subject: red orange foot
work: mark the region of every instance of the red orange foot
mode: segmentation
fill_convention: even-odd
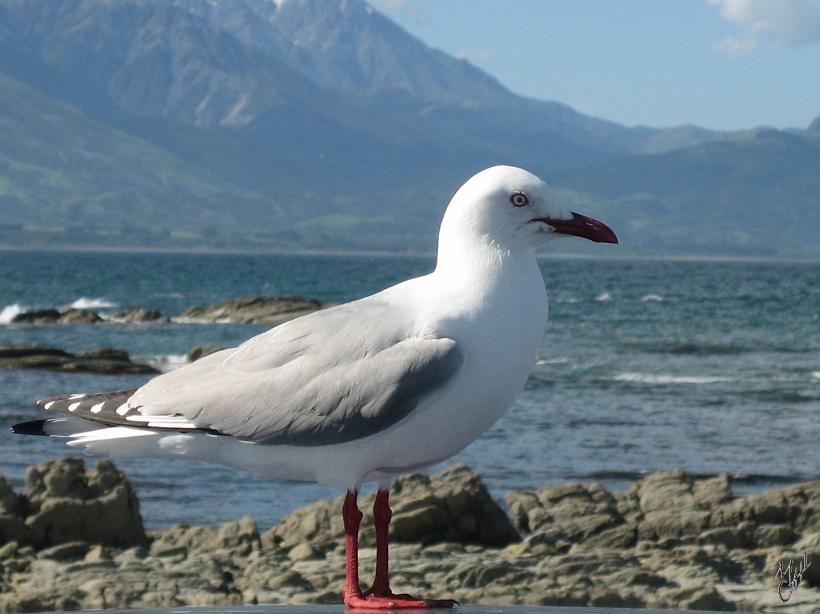
[[[449,599],[417,599],[405,594],[396,595],[394,594],[379,596],[359,594],[357,595],[345,595],[344,601],[346,606],[359,609],[451,609],[460,606],[457,601]]]

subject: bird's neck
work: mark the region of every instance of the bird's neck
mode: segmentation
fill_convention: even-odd
[[[435,274],[441,279],[460,287],[468,287],[480,293],[489,292],[513,278],[520,278],[536,275],[540,282],[540,274],[533,251],[526,246],[518,246],[511,248],[496,244],[486,236],[456,236],[440,237]]]
[[[483,279],[492,279],[502,274],[505,269],[524,266],[530,261],[534,262],[534,252],[521,241],[504,241],[492,237],[487,221],[480,215],[474,214],[470,208],[464,208],[456,195],[444,214],[439,232],[436,271],[440,277],[450,276],[455,279],[473,275],[479,276]]]

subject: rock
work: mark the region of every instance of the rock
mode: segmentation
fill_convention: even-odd
[[[0,514],[0,544],[8,542],[30,543],[30,529],[25,523],[23,519],[15,515],[5,514]]]
[[[747,523],[740,523],[740,525],[733,527],[724,527],[703,531],[698,538],[699,543],[706,544],[719,544],[731,549],[747,548],[755,543],[754,533],[755,535],[754,527]]]
[[[102,319],[97,313],[87,310],[71,308],[66,311],[61,313],[57,321],[59,324],[92,324],[102,321]]]
[[[28,311],[19,313],[12,318],[12,323],[27,323],[31,324],[50,323],[54,323],[60,318],[60,313],[57,309],[51,308],[41,309]]]
[[[502,509],[492,498],[478,475],[462,464],[455,465],[432,477],[416,474],[399,478],[393,486],[391,501],[393,510],[391,537],[397,541],[422,543],[451,542],[501,547],[519,540],[519,535]]]
[[[3,543],[2,538],[0,536],[0,541],[3,545],[0,548],[0,563],[5,560],[13,558],[17,553],[19,545],[17,541],[6,541]]]
[[[20,369],[25,368],[44,369],[74,372],[90,372],[100,374],[148,374],[159,373],[156,369],[148,365],[132,362],[127,352],[118,349],[104,348],[90,350],[80,357],[57,348],[19,345],[20,346],[5,345],[0,347],[0,368]]]
[[[219,547],[232,550],[242,555],[248,555],[250,552],[261,549],[261,541],[255,520],[251,516],[246,516],[237,521],[224,523],[219,527],[216,537]]]
[[[288,553],[289,558],[294,562],[307,560],[315,558],[319,558],[319,553],[308,543],[303,543],[295,546]]]
[[[63,561],[83,559],[89,550],[89,543],[82,541],[73,541],[60,544],[43,549],[38,552],[38,557]]]
[[[456,465],[433,477],[417,474],[402,476],[394,482],[390,502],[393,513],[390,531],[391,540],[398,542],[425,543],[450,542],[500,547],[519,540],[519,536],[504,512],[492,498],[478,476],[464,465]],[[290,548],[297,544],[308,542],[321,553],[333,549],[343,541],[343,529],[340,517],[343,496],[332,502],[317,502],[294,512],[262,536],[263,543],[273,547]],[[375,537],[372,526],[372,507],[375,495],[360,498],[359,506],[363,513],[360,541],[363,545],[373,544]]]
[[[657,540],[674,539],[695,540],[709,525],[710,515],[707,511],[684,510],[673,510],[654,511],[647,514],[638,525],[638,540]]]
[[[731,499],[731,494],[728,476],[721,475],[705,479],[700,479],[690,476],[679,470],[654,472],[635,482],[628,491],[626,498],[636,502],[644,515],[654,512],[682,511],[689,510],[708,510]]]
[[[193,362],[223,349],[222,347],[209,345],[199,346],[194,348],[189,352],[187,353],[186,357],[189,362]]]
[[[37,346],[19,345],[0,345],[0,368],[34,368],[59,369],[69,358],[73,358],[73,355],[61,349]]]
[[[0,514],[19,515],[24,509],[25,503],[23,498],[14,492],[13,488],[8,484],[4,476],[0,475]]]
[[[46,308],[19,313],[12,319],[12,323],[39,324],[92,324],[102,321],[101,317],[93,311],[73,308],[69,308],[64,311],[60,311],[54,308]]]
[[[166,323],[171,322],[169,318],[162,315],[160,311],[152,308],[139,307],[125,310],[118,313],[113,317],[117,320],[126,323]]]
[[[754,528],[753,541],[758,548],[767,548],[787,545],[793,542],[797,535],[791,526],[785,525],[764,524]]]
[[[321,552],[334,548],[343,535],[341,524],[335,527],[331,519],[341,512],[341,503],[338,498],[335,502],[323,501],[318,501],[297,510],[290,514],[261,536],[263,546],[268,549],[282,548],[289,549],[301,543],[310,543]]]
[[[544,487],[535,493],[519,492],[515,491],[508,493],[507,502],[513,512],[519,531],[533,533],[549,530],[560,531],[569,542],[583,541],[589,537],[623,524],[625,520],[619,512],[616,500],[598,484],[587,485],[573,483],[557,486]],[[631,539],[629,531],[625,531],[620,539]]]
[[[397,481],[392,502],[395,518],[402,517],[398,534],[412,537],[411,542],[392,541],[394,591],[453,597],[471,604],[525,604],[733,610],[760,610],[781,605],[766,582],[774,573],[779,560],[799,561],[804,551],[812,563],[786,608],[798,612],[820,612],[820,594],[815,587],[820,571],[820,531],[815,527],[820,483],[801,484],[751,497],[727,498],[723,480],[685,475],[647,475],[626,493],[612,494],[595,485],[571,484],[546,487],[531,493],[510,493],[510,509],[518,527],[527,527],[524,540],[501,547],[482,544],[496,541],[480,535],[480,527],[494,516],[480,510],[486,504],[479,477],[461,465],[432,477],[409,475]],[[317,502],[295,512],[261,536],[250,517],[212,527],[177,526],[151,532],[149,542],[129,546],[93,544],[85,538],[42,545],[37,552],[23,540],[0,543],[0,612],[137,607],[223,606],[262,603],[339,603],[344,579],[344,558],[339,500]],[[121,475],[111,466],[85,471],[80,461],[71,460],[33,468],[27,497],[17,495],[0,479],[0,502],[7,501],[5,516],[27,524],[51,502],[76,499],[83,503],[103,497],[121,484]],[[372,577],[375,555],[370,517],[363,519],[361,558],[363,584]],[[649,489],[654,482],[684,506],[678,510],[655,507]],[[610,528],[598,527],[602,516],[622,518]],[[361,499],[361,509],[369,516],[373,495]],[[439,543],[421,545],[428,530]],[[66,516],[72,524],[80,524],[69,509]]]
[[[186,557],[189,552],[197,552],[203,549],[216,549],[216,532],[213,528],[205,526],[190,526],[186,524],[179,524],[151,534],[150,555],[154,557]]]
[[[124,547],[145,543],[146,538],[139,512],[139,504],[130,484],[109,460],[101,460],[96,467],[85,471],[82,459],[67,458],[55,461],[47,461],[29,469],[27,473],[27,494],[30,510],[25,522],[31,531],[31,541],[35,547],[42,548],[73,541]]]
[[[113,348],[95,348],[86,351],[83,355],[83,358],[95,360],[104,360],[124,362],[130,362],[130,355],[124,350]]]
[[[98,348],[87,351],[83,356],[69,359],[59,368],[64,371],[91,372],[99,374],[152,374],[160,372],[150,365],[132,362],[128,353],[123,350],[111,348]]]
[[[290,570],[282,574],[272,577],[266,584],[266,588],[270,589],[293,588],[305,591],[313,589],[313,585],[301,574],[294,570]]]
[[[184,311],[179,317],[210,321],[224,321],[243,324],[263,324],[276,325],[317,310],[322,306],[318,301],[297,297],[282,297],[249,296],[229,299],[211,305],[207,307],[195,306]]]
[[[689,610],[722,611],[735,611],[736,607],[733,603],[727,600],[719,593],[715,587],[699,588],[679,601],[679,607]]]

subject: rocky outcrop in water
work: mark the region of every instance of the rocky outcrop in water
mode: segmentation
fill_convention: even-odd
[[[246,296],[227,299],[208,306],[195,306],[187,309],[179,315],[179,319],[205,322],[225,322],[243,324],[277,325],[320,309],[322,305],[316,300],[299,297]],[[146,307],[135,307],[118,312],[112,317],[104,318],[94,311],[84,309],[70,308],[66,309],[46,308],[30,310],[16,314],[10,321],[14,324],[92,324],[105,321],[119,323],[142,323],[165,324],[172,320],[168,317],[163,315],[159,310]]]
[[[634,483],[626,493],[610,492],[594,484],[568,484],[508,493],[511,518],[490,498],[479,477],[464,466],[455,466],[434,477],[411,475],[397,481],[391,501],[394,512],[392,555],[394,589],[428,596],[453,597],[469,604],[524,604],[766,611],[805,613],[820,611],[820,482],[809,482],[748,497],[732,497],[727,476],[696,478],[678,471],[652,473]],[[165,607],[268,603],[339,603],[344,571],[339,499],[315,503],[297,511],[263,533],[249,517],[215,527],[179,525],[148,533],[131,532],[131,546],[92,534],[74,534],[66,527],[46,533],[50,541],[0,539],[0,612],[119,607]],[[85,493],[74,502],[101,501],[118,489],[123,492],[123,481],[109,463],[83,473],[80,461],[66,460],[42,465],[31,472],[25,496],[17,495],[0,479],[0,527],[35,524],[31,518],[77,492]],[[804,552],[813,563],[787,603],[780,603],[771,580],[781,559],[797,560]],[[372,577],[375,555],[369,513],[363,521],[361,559],[363,579]],[[359,501],[366,514],[372,495]],[[139,518],[131,514],[128,523],[140,529]],[[120,506],[131,498],[119,493]],[[88,513],[87,506],[71,513]]]
[[[322,305],[317,301],[300,297],[281,297],[249,296],[228,299],[205,307],[195,306],[184,311],[179,317],[194,320],[217,322],[229,322],[243,324],[259,324],[276,325],[310,313],[319,309]]]
[[[95,312],[88,310],[72,308],[62,311],[52,308],[48,308],[22,312],[14,316],[11,323],[20,324],[92,324],[102,321],[102,318]]]
[[[43,369],[67,372],[86,372],[100,374],[148,374],[159,373],[153,366],[132,362],[126,351],[112,348],[98,348],[89,350],[82,355],[76,355],[57,348],[20,345],[0,345],[0,368],[15,369]]]
[[[118,312],[114,317],[114,321],[125,323],[143,323],[162,324],[170,322],[169,318],[162,315],[160,311],[152,308],[138,307]]]
[[[190,362],[194,362],[198,360],[223,349],[222,347],[210,345],[205,345],[203,346],[198,346],[189,351],[186,355],[186,359]]]

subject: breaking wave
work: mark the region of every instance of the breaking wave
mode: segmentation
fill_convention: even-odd
[[[189,361],[186,354],[168,354],[166,355],[158,355],[138,357],[142,361],[163,372],[168,372],[189,364]]]
[[[625,372],[614,376],[613,380],[617,381],[633,383],[666,385],[667,384],[707,384],[732,381],[732,378],[719,376],[682,376],[663,374],[650,374],[635,372]]]
[[[5,306],[0,313],[0,325],[5,325],[10,324],[17,315],[26,311],[25,307],[16,303]]]
[[[113,308],[118,307],[118,304],[107,300],[104,298],[94,298],[80,297],[69,305],[68,306],[69,308],[82,309],[90,309]]]

